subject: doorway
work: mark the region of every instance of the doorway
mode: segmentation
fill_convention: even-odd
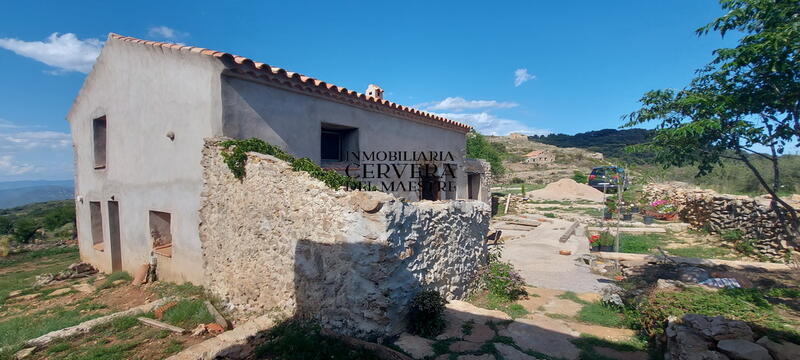
[[[480,195],[480,174],[469,173],[467,181],[468,195],[468,199],[479,199]]]
[[[122,271],[121,247],[120,236],[119,206],[117,201],[108,201],[108,209],[110,244],[109,242],[112,266],[112,272]]]

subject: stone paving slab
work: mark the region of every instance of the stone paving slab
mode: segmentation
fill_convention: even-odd
[[[550,356],[563,358],[569,360],[578,358],[580,351],[570,340],[577,338],[580,334],[571,329],[562,322],[550,318],[543,315],[538,315],[531,319],[518,319],[508,325],[506,328],[499,331],[499,335],[511,337],[520,348],[528,350],[533,350]]]

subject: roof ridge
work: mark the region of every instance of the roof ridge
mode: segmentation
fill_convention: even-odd
[[[190,52],[213,57],[230,62],[240,67],[232,70],[237,72],[257,76],[256,71],[262,72],[273,77],[278,77],[284,79],[270,79],[294,87],[293,85],[279,80],[285,80],[296,81],[303,85],[310,86],[320,92],[338,97],[346,97],[364,102],[368,108],[398,111],[412,116],[435,122],[446,127],[463,131],[468,131],[473,128],[468,125],[448,119],[444,117],[410,107],[402,105],[383,99],[379,99],[307,76],[263,63],[254,61],[248,58],[224,52],[199,47],[163,42],[145,40],[109,32],[108,38],[112,39],[175,50]],[[372,104],[381,105],[377,107],[368,106]]]

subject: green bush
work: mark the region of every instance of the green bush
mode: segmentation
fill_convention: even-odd
[[[484,286],[491,295],[506,302],[514,301],[527,295],[525,288],[525,282],[509,262],[491,261],[487,267],[483,272],[481,277]]]
[[[270,155],[289,163],[295,171],[303,171],[334,189],[338,189],[345,186],[348,190],[355,189],[361,189],[366,187],[360,182],[348,176],[342,175],[332,170],[325,170],[307,158],[295,158],[274,145],[268,144],[262,140],[257,138],[252,138],[244,140],[230,140],[219,143],[225,150],[221,154],[226,164],[237,179],[243,179],[246,174],[245,166],[247,161],[247,152],[255,152]],[[375,189],[369,187],[370,191]]]
[[[588,176],[582,172],[580,171],[574,171],[572,178],[575,182],[582,184],[584,184],[588,183]]]
[[[752,255],[756,253],[756,249],[755,245],[756,241],[753,239],[742,239],[737,241],[734,245],[734,249],[740,253],[748,255]]]
[[[31,241],[35,236],[37,231],[41,226],[35,221],[27,218],[23,218],[14,224],[13,233],[12,233],[14,240],[20,243],[27,243]]]
[[[510,183],[513,184],[523,184],[525,182],[524,179],[517,177],[515,177],[511,179]]]
[[[413,298],[410,304],[408,315],[408,331],[413,334],[425,337],[434,337],[443,331],[446,325],[443,316],[444,309],[447,302],[437,291],[419,291]]]
[[[490,163],[491,167],[491,171],[493,175],[501,175],[506,172],[502,164],[502,160],[504,148],[499,144],[493,144],[488,142],[484,136],[474,131],[472,131],[467,134],[466,147],[466,154],[468,158],[483,159]]]

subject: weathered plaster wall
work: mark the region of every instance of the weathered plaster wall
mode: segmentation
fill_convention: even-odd
[[[396,151],[446,151],[451,152],[458,169],[455,180],[457,188],[456,198],[466,199],[466,177],[462,169],[465,152],[465,133],[392,116],[376,111],[370,111],[304,93],[295,92],[263,84],[251,79],[244,79],[231,76],[222,76],[223,123],[224,136],[235,138],[258,137],[298,157],[307,157],[319,165],[321,159],[320,140],[322,123],[358,128],[358,143],[361,152]],[[419,199],[417,192],[394,192],[398,195],[413,201]],[[407,182],[411,180],[409,171],[397,179]]]
[[[220,75],[223,65],[215,59],[183,51],[151,47],[109,38],[68,115],[74,145],[76,193],[77,227],[81,257],[106,272],[111,272],[111,256],[108,200],[119,201],[121,235],[122,270],[133,272],[139,265],[148,261],[151,249],[148,215],[150,210],[169,212],[172,216],[173,258],[160,258],[159,276],[168,281],[203,283],[198,227],[202,173],[200,164],[204,138],[221,132]],[[94,170],[92,139],[92,120],[104,115],[107,119],[107,168]],[[103,252],[92,248],[89,201],[101,201],[105,243]],[[169,131],[175,134],[174,142],[166,136]]]
[[[295,172],[285,163],[270,156],[252,154],[246,167],[247,175],[241,182],[234,178],[222,160],[217,146],[209,142],[203,152],[204,182],[200,233],[208,289],[226,301],[238,314],[257,313],[272,309],[316,318],[326,326],[351,335],[369,337],[402,331],[407,302],[420,289],[435,289],[451,298],[462,298],[487,255],[483,239],[488,229],[489,205],[479,201],[403,202],[391,195],[375,192],[349,192],[332,190],[303,172]]]

